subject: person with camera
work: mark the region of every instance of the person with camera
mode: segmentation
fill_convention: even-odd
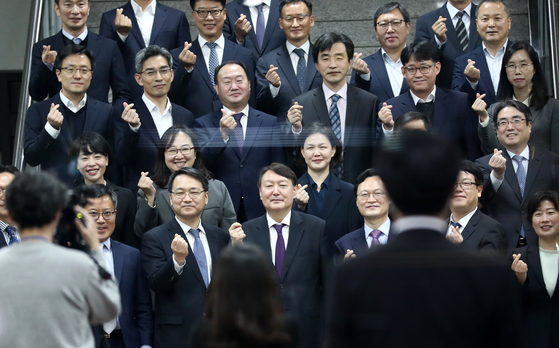
[[[75,205],[75,215],[83,219],[75,219],[75,232],[84,240],[84,249],[90,249],[90,255],[78,250],[72,250],[52,243],[55,230],[67,205],[69,196],[65,185],[50,174],[43,172],[24,172],[15,177],[7,189],[5,200],[9,215],[18,229],[22,242],[0,250],[0,291],[2,298],[0,305],[0,347],[94,347],[94,339],[90,325],[109,321],[117,316],[121,310],[119,290],[114,278],[100,268],[108,268],[99,244],[97,224],[89,213],[81,207]]]

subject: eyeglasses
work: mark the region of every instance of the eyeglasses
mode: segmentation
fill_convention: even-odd
[[[170,192],[170,193],[174,195],[177,199],[181,200],[185,198],[187,194],[191,199],[193,199],[194,200],[200,197],[200,195],[206,190],[196,190],[184,191],[180,190],[182,191]]]
[[[507,71],[511,72],[516,71],[517,67],[518,68],[522,71],[527,71],[530,66],[534,64],[530,63],[522,63],[519,65],[518,65],[511,63],[512,64],[507,64],[505,67]]]
[[[381,191],[371,192],[367,192],[365,191],[360,193],[359,192],[358,197],[359,199],[364,201],[368,200],[371,196],[371,195],[377,200],[382,199],[385,195],[385,193]]]
[[[102,215],[104,220],[111,220],[113,217],[115,213],[115,211],[105,211],[101,213],[97,212],[92,212],[88,213],[93,217],[94,220],[98,220],[98,218]]]
[[[527,120],[525,119],[520,118],[516,118],[509,121],[510,120],[502,120],[497,122],[498,129],[499,128],[504,128],[511,124],[515,127],[517,127],[521,125],[523,121]]]
[[[394,28],[398,28],[402,26],[402,25],[405,21],[402,19],[394,19],[390,21],[381,21],[376,23],[376,25],[382,29],[386,29],[390,26],[392,26]]]
[[[212,17],[216,18],[220,17],[222,12],[223,12],[223,9],[215,9],[211,10],[194,10],[194,12],[196,12],[200,18],[205,19],[210,13],[212,16]]]
[[[306,22],[308,18],[309,15],[307,14],[298,14],[295,16],[290,16],[281,17],[281,19],[285,22],[289,24],[291,24],[295,21],[293,20],[297,20],[297,22],[301,24]]]
[[[430,65],[424,65],[418,68],[414,67],[404,67],[405,72],[409,75],[415,75],[418,70],[424,75],[428,74],[433,66],[436,64],[434,63]]]
[[[460,188],[464,190],[468,190],[473,186],[478,186],[474,183],[476,182],[464,181],[463,182],[459,182],[455,184],[455,188],[459,186],[460,186]]]
[[[78,68],[80,69],[69,67],[59,69],[65,71],[68,75],[72,76],[77,72],[79,71],[81,75],[87,75],[92,72],[92,70],[87,68]]]
[[[195,147],[185,146],[181,148],[168,148],[166,151],[166,153],[172,156],[176,156],[179,152],[184,155],[187,154],[189,154],[194,148]]]
[[[147,69],[143,71],[140,72],[140,74],[145,74],[149,77],[153,77],[154,76],[159,72],[159,73],[161,77],[165,77],[169,74],[172,69],[168,67],[164,67],[166,68],[160,68],[159,70],[153,69]]]

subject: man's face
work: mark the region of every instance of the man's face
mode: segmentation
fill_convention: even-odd
[[[5,222],[9,221],[8,212],[5,205],[5,196],[6,190],[8,186],[13,180],[15,177],[15,175],[11,173],[7,172],[2,172],[4,173],[0,173],[0,220],[1,220]]]
[[[146,60],[143,65],[143,72],[140,74],[135,74],[135,78],[139,85],[143,86],[145,94],[149,97],[158,98],[166,96],[170,89],[174,76],[174,70],[170,67],[166,58],[162,56],[155,56]]]
[[[526,147],[530,137],[531,129],[531,122],[527,122],[525,115],[515,108],[513,107],[505,107],[499,113],[497,119],[497,137],[499,141],[506,149],[513,150],[518,150],[522,151]],[[515,125],[512,121],[518,122]],[[503,126],[498,124],[503,123]]]
[[[250,83],[244,70],[242,67],[236,64],[227,64],[221,68],[217,77],[216,91],[220,99],[224,106],[231,110],[241,110],[247,105],[250,97]]]
[[[409,35],[411,30],[411,23],[405,23],[402,13],[397,9],[396,9],[388,13],[379,16],[375,25],[375,30],[377,35],[377,39],[384,50],[402,49],[405,46],[407,35]],[[387,23],[388,27],[384,27]]]
[[[219,16],[215,17],[210,13],[204,18],[199,17],[198,12],[192,11],[192,16],[194,20],[201,37],[210,42],[213,42],[221,36],[226,16],[226,11],[218,1],[204,0],[197,0],[195,7],[196,11],[202,11],[223,10]]]
[[[56,70],[57,77],[62,86],[63,93],[68,97],[71,95],[82,95],[86,93],[90,85],[92,76],[91,64],[89,58],[83,54],[73,54],[64,59],[62,63],[62,70]],[[82,69],[88,69],[86,73],[82,72]],[[68,68],[74,70],[73,72],[69,72]]]
[[[283,7],[281,17],[279,20],[279,26],[285,33],[288,41],[293,44],[302,44],[308,40],[310,30],[314,25],[314,16],[310,15],[308,8],[304,2],[297,2],[295,3],[288,4]]]
[[[493,3],[489,2],[487,3],[483,3],[481,7],[478,8],[478,13],[476,21],[478,33],[484,43],[500,43],[505,41],[508,35],[508,33],[511,27],[511,18],[506,14],[504,5],[501,3]]]
[[[297,190],[293,183],[288,178],[281,176],[270,170],[268,170],[262,177],[260,189],[260,197],[265,208],[268,212],[273,211],[286,211],[290,210]]]
[[[59,5],[55,4],[54,7],[57,14],[61,19],[64,29],[70,32],[75,31],[79,31],[83,30],[86,24],[90,9],[90,5],[89,0],[60,0]]]
[[[202,184],[200,181],[186,174],[182,174],[175,177],[170,195],[170,203],[177,217],[187,220],[196,219],[200,217],[208,201],[208,192],[204,192]]]
[[[101,197],[90,199],[89,198],[88,203],[85,208],[96,220],[98,229],[98,233],[99,241],[102,242],[108,239],[113,233],[115,228],[116,222],[116,210],[114,209],[114,205],[109,194]]]
[[[458,176],[457,183],[454,189],[452,197],[450,201],[450,208],[453,213],[455,212],[463,214],[471,213],[478,205],[478,200],[481,196],[483,186],[476,186],[475,182],[475,178],[473,174],[463,171],[461,171]],[[465,187],[469,186],[469,188]]]
[[[106,168],[109,163],[108,157],[103,155],[99,153],[91,153],[87,155],[80,151],[77,162],[77,167],[80,172],[84,178],[86,182],[86,184],[91,183],[99,183],[99,181],[103,179]]]
[[[386,195],[386,191],[383,183],[379,176],[367,177],[358,187],[357,192],[357,206],[361,214],[365,218],[371,218],[376,219],[384,217],[388,217],[389,206],[390,202]]]
[[[318,60],[315,64],[318,70],[323,77],[324,81],[327,85],[338,85],[342,80],[345,81],[346,75],[351,67],[351,61],[347,54],[345,44],[338,42],[333,45],[330,50],[321,51],[318,55]]]
[[[432,60],[424,61],[416,61],[415,56],[411,56],[405,67],[402,67],[402,72],[411,90],[414,94],[419,95],[426,93],[430,93],[434,88],[436,81],[436,76],[440,73],[441,64],[438,62],[434,64]],[[408,72],[408,68],[415,68],[416,72],[412,73]],[[429,70],[425,73],[422,73],[420,69]]]

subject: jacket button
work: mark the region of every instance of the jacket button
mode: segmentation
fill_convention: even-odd
[[[238,186],[236,187],[240,187],[241,185],[241,184],[239,181],[236,185]]]
[[[241,169],[242,167],[243,169],[244,165],[242,163],[239,165]]]
[[[284,285],[282,284],[280,284],[280,289],[283,289],[284,287]]]

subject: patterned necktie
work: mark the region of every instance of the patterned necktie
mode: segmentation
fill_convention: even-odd
[[[459,42],[463,52],[466,52],[468,47],[468,36],[466,28],[464,23],[462,19],[465,13],[465,11],[459,11],[456,15],[458,18],[456,28],[456,32],[458,36]]]
[[[263,9],[264,4],[259,4],[261,5],[256,6],[258,12],[256,28],[256,35],[259,47],[261,49],[263,44],[265,31],[265,20],[264,16]]]
[[[206,47],[207,45],[210,49],[209,64],[209,73],[212,85],[213,86],[215,85],[214,76],[215,69],[220,65],[216,50],[217,43],[213,42],[206,42]]]
[[[340,114],[338,109],[337,102],[341,97],[341,96],[337,94],[333,94],[331,98],[332,98],[332,103],[330,107],[329,114],[329,116],[331,123],[332,128],[336,136],[340,141],[342,140],[341,131],[341,127]]]
[[[306,74],[306,64],[304,54],[304,50],[300,48],[297,48],[293,51],[299,58],[297,66],[297,79],[301,92],[302,94],[304,90],[304,89]]]
[[[239,151],[242,155],[244,143],[244,138],[243,129],[240,121],[243,115],[243,113],[239,113],[234,115],[233,116],[237,124],[234,130],[236,140],[238,145]]]
[[[285,256],[285,248],[286,250],[284,239],[282,234],[282,230],[283,224],[275,224],[274,227],[275,228],[278,235],[275,251],[275,267],[277,271],[279,277],[281,277],[283,269],[283,267]]]
[[[189,232],[195,237],[194,248],[193,252],[203,278],[206,288],[208,287],[209,283],[209,277],[207,260],[205,251],[199,234],[201,230],[195,229],[190,229]]]
[[[72,40],[74,44],[79,45],[82,41],[82,39],[78,38],[72,38]]]
[[[371,231],[369,235],[372,237],[371,247],[374,245],[379,245],[382,243],[379,241],[379,237],[380,237],[382,233],[380,230],[376,229],[376,230]]]
[[[5,231],[8,235],[9,236],[9,240],[8,245],[16,244],[20,241],[17,239],[16,232],[15,228],[13,226],[9,226],[7,227],[6,227]]]
[[[459,230],[462,226],[457,222],[454,222],[452,220],[450,224],[454,227],[458,228]]]
[[[516,173],[517,179],[522,197],[523,197],[525,188],[526,178],[526,172],[522,163],[523,159],[523,157],[518,155],[514,155],[512,159],[516,162],[517,162],[518,165]],[[520,235],[521,237],[525,237],[525,233],[523,225],[521,227]]]

